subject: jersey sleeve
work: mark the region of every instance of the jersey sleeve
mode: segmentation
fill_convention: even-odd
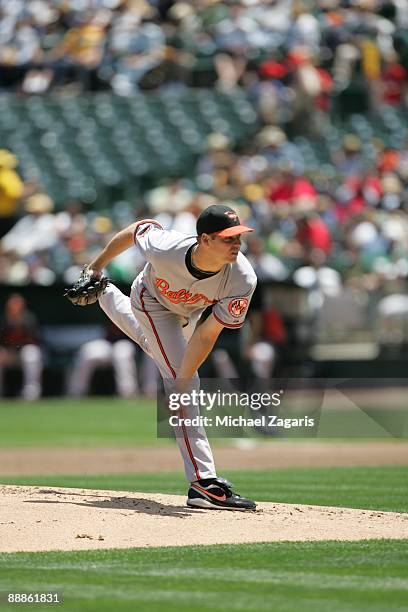
[[[256,277],[251,275],[242,285],[240,292],[236,291],[234,295],[227,296],[218,301],[213,308],[213,315],[218,322],[228,328],[237,329],[241,327],[244,323],[251,299],[256,287],[257,282]]]
[[[157,221],[148,219],[137,222],[134,233],[134,241],[135,245],[138,249],[141,256],[149,262],[151,262],[151,257],[154,250],[163,238],[165,231]]]

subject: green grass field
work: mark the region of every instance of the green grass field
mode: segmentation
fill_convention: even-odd
[[[125,610],[130,611],[227,611],[231,610],[293,612],[303,611],[370,612],[406,610],[408,598],[408,540],[373,540],[358,542],[288,542],[259,544],[72,552],[22,553],[0,554],[0,611],[19,609],[48,610],[54,606],[37,604],[11,605],[6,603],[6,592],[61,592],[64,602],[57,608],[68,612]],[[0,409],[0,447],[113,446],[162,444],[167,442],[156,438],[155,411],[153,402],[131,402],[100,398],[79,402],[51,400],[29,405],[19,402],[2,402]],[[407,466],[285,469],[229,472],[222,473],[236,484],[237,490],[260,501],[330,505],[407,512],[408,454]],[[0,465],[0,483],[28,484],[186,494],[186,486],[182,474],[121,474],[86,476],[2,477]]]
[[[61,592],[64,602],[60,607],[70,612],[94,611],[110,612],[115,610],[161,612],[165,610],[171,612],[200,610],[223,611],[236,610],[294,612],[301,611],[342,612],[346,611],[371,612],[406,610],[408,586],[408,541],[392,541],[376,540],[357,543],[324,542],[312,543],[278,543],[225,546],[115,550],[92,552],[47,553],[0,555],[0,588],[3,593],[23,590],[39,592],[56,591]],[[49,609],[54,607],[3,605],[4,610],[26,609]]]
[[[56,399],[43,400],[32,404],[22,401],[2,400],[0,412],[0,448],[5,447],[90,446],[110,446],[139,445],[157,443],[167,443],[167,440],[157,440],[156,431],[156,413],[155,404],[150,400],[140,400],[136,401],[105,398],[89,398],[77,401]]]

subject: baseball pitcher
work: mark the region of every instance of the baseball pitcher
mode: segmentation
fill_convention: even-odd
[[[86,268],[78,281],[65,295],[75,304],[85,305],[99,300],[100,307],[115,324],[153,358],[159,368],[167,393],[199,388],[198,369],[209,354],[223,328],[239,329],[243,324],[256,283],[256,276],[252,267],[240,250],[241,234],[254,230],[241,224],[235,211],[227,205],[212,205],[203,211],[197,221],[197,236],[188,236],[175,231],[165,231],[155,220],[138,221],[116,234],[98,256]],[[189,507],[243,510],[256,509],[255,503],[235,493],[228,481],[217,476],[211,449],[204,428],[197,427],[192,437],[184,426],[176,426],[175,434],[184,462],[186,476],[190,485],[187,502]],[[145,267],[132,284],[130,299],[126,296],[103,275],[102,270],[115,257],[132,246],[136,246],[147,261]],[[203,323],[197,325],[201,315],[209,305],[213,311]],[[198,407],[190,406],[186,410],[188,419],[199,415]]]

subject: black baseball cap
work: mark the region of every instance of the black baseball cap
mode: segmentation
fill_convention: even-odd
[[[233,209],[228,206],[221,204],[216,205],[212,205],[205,209],[200,215],[197,221],[196,229],[199,236],[204,233],[209,234],[215,234],[221,237],[229,237],[248,232],[254,231],[253,229],[243,225],[241,225],[237,214]]]

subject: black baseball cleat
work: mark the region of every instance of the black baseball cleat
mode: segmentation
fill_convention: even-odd
[[[192,482],[188,493],[187,506],[194,508],[205,508],[235,510],[256,510],[256,503],[239,495],[232,490],[232,484],[223,478],[210,478]]]

